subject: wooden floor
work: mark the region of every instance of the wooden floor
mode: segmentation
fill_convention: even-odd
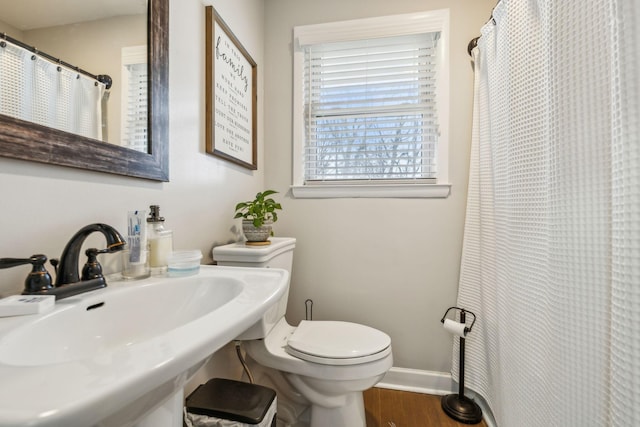
[[[364,400],[366,415],[367,427],[456,427],[469,426],[469,424],[460,423],[448,417],[441,408],[440,396],[378,388],[373,388],[364,392]],[[475,426],[487,427],[484,420]]]

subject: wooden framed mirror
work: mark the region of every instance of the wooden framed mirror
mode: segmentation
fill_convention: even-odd
[[[62,131],[0,114],[0,156],[45,163],[160,181],[169,181],[169,158],[168,85],[168,46],[169,0],[148,0],[147,46],[148,63],[148,152],[143,152]]]

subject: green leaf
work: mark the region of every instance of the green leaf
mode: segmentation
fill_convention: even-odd
[[[279,193],[274,190],[266,190],[263,192],[258,192],[256,195],[254,200],[238,203],[235,208],[236,212],[234,218],[239,218],[250,219],[254,224],[254,226],[259,227],[263,225],[265,221],[270,220],[277,221],[277,216],[274,210],[281,210],[282,208],[281,204],[268,196]]]

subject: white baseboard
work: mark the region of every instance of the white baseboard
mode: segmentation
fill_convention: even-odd
[[[435,395],[444,395],[458,392],[458,388],[457,383],[453,381],[450,373],[401,368],[392,367],[383,378],[375,387]],[[488,427],[498,427],[490,409],[482,396],[472,391],[468,391],[469,397],[474,399],[483,411],[483,417]]]
[[[383,378],[376,386],[376,387],[421,393],[439,395],[444,395],[454,392],[454,383],[449,373],[392,367]]]

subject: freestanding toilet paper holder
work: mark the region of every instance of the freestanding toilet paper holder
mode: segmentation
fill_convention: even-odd
[[[482,411],[478,404],[468,397],[464,396],[464,379],[465,337],[471,331],[476,319],[475,314],[459,307],[449,307],[440,321],[445,325],[445,319],[450,310],[458,310],[460,313],[460,324],[456,329],[462,333],[453,333],[459,336],[459,390],[457,394],[451,394],[443,396],[441,400],[441,407],[448,416],[457,421],[466,424],[478,424],[482,419]],[[466,327],[466,315],[468,312],[473,318],[470,326]],[[464,324],[464,328],[460,327]]]

